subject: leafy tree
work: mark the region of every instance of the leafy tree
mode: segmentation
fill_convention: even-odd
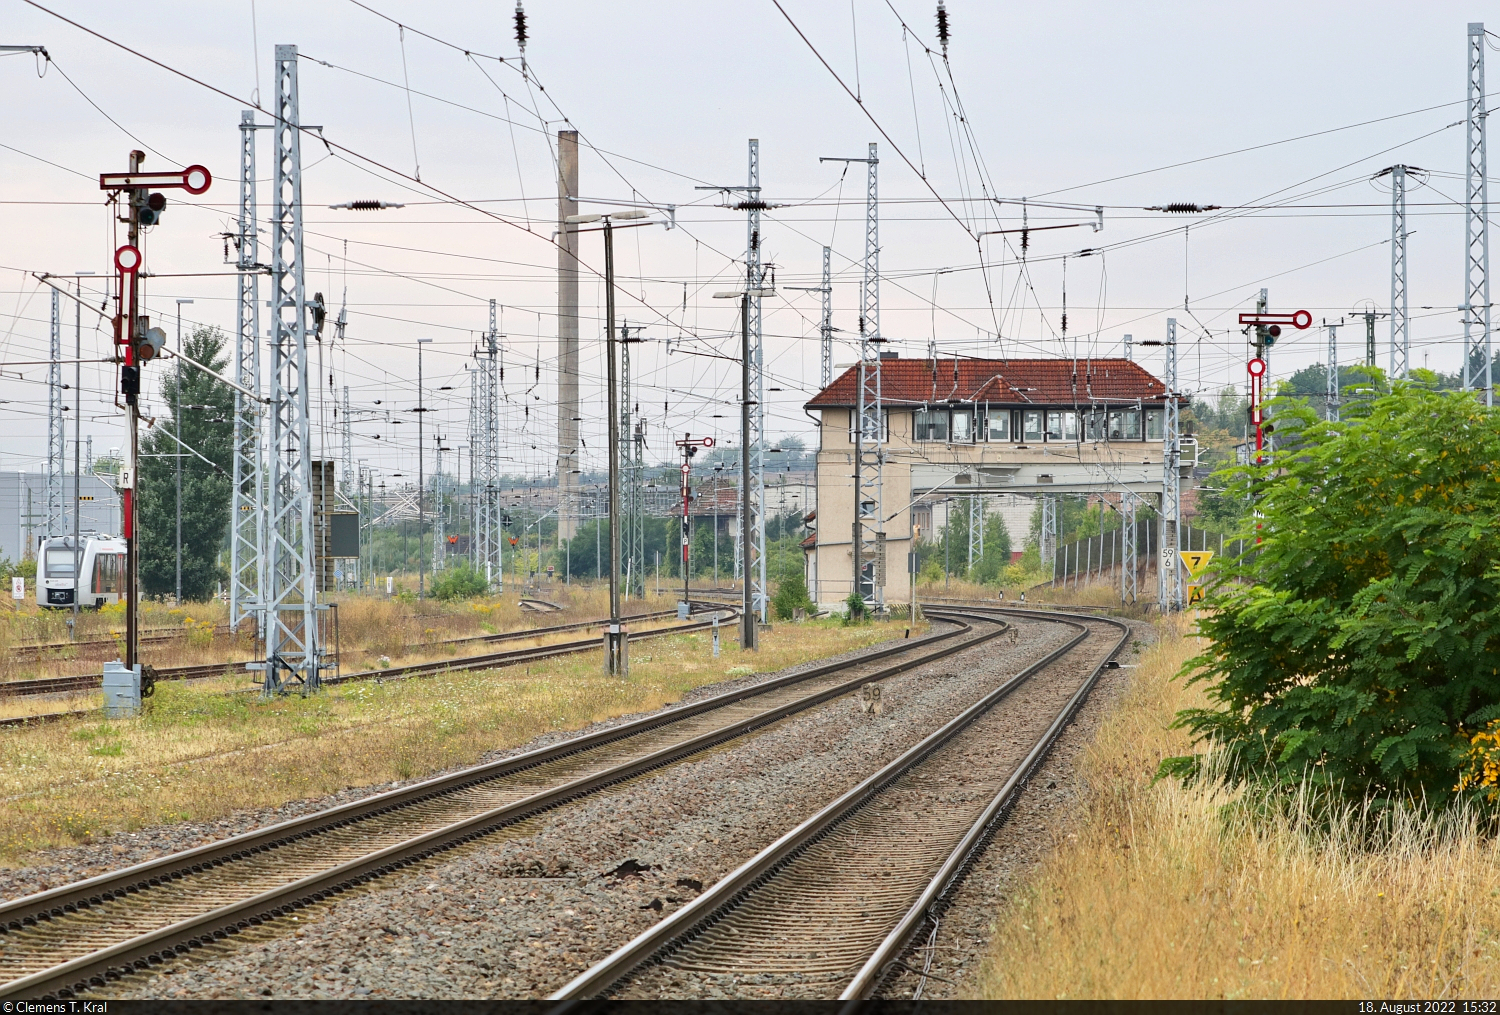
[[[1500,718],[1500,457],[1500,432],[1495,414],[1466,394],[1442,394],[1402,384],[1395,393],[1372,400],[1362,418],[1326,423],[1308,406],[1284,406],[1281,421],[1289,436],[1268,465],[1235,467],[1222,475],[1230,495],[1253,500],[1257,514],[1247,554],[1218,563],[1211,610],[1198,622],[1209,648],[1184,668],[1192,681],[1204,683],[1214,707],[1183,712],[1179,720],[1201,740],[1222,745],[1233,777],[1296,783],[1306,776],[1344,793],[1390,799],[1415,793],[1436,801],[1451,794],[1478,728]],[[1197,756],[1164,761],[1164,773],[1193,775],[1201,762]]]
[[[1241,436],[1248,424],[1248,400],[1238,394],[1234,386],[1224,386],[1214,400],[1202,399],[1193,399],[1183,417],[1184,424],[1190,419],[1197,424],[1199,430],[1221,431],[1235,437]]]
[[[226,544],[230,511],[234,390],[196,368],[182,364],[180,393],[176,364],[170,361],[145,368],[162,376],[163,415],[140,443],[142,456],[138,466],[137,517],[140,552],[140,579],[146,596],[174,595],[176,582],[176,468],[180,461],[182,473],[182,585],[184,601],[205,600],[214,594],[216,583],[227,579],[227,571],[218,561],[220,549]],[[185,340],[185,356],[221,374],[225,369],[224,336],[216,328],[199,327]]]
[[[1009,533],[1003,518],[998,515],[992,515],[985,518],[983,553],[975,562],[970,572],[970,578],[974,581],[986,584],[1001,584],[1004,569],[1011,563],[1011,545]]]

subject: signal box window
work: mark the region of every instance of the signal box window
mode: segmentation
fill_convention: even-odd
[[[1007,409],[989,409],[987,413],[987,440],[992,441],[1009,441],[1011,437],[1011,412]]]
[[[973,426],[973,413],[968,410],[953,410],[951,417],[951,441],[955,443],[970,443],[974,441]]]
[[[949,425],[949,415],[947,410],[931,409],[920,409],[914,415],[914,438],[918,441],[931,441],[944,442],[948,441]]]
[[[1027,442],[1040,442],[1043,438],[1043,412],[1039,410],[1024,410],[1023,415],[1023,439]]]
[[[1162,410],[1146,410],[1145,415],[1145,440],[1164,440],[1164,414]]]

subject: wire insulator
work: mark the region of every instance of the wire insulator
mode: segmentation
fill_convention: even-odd
[[[1143,210],[1175,214],[1191,214],[1217,210],[1221,207],[1214,205],[1205,205],[1201,206],[1195,203],[1181,202],[1177,202],[1160,206],[1148,207]]]
[[[947,57],[950,32],[949,17],[943,0],[938,0],[936,18],[938,36],[944,56]]]
[[[514,16],[515,37],[519,50],[524,54],[528,37],[525,13],[521,1],[517,0],[516,8]]]

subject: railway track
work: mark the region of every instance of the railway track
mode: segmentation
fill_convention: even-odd
[[[8,650],[14,662],[30,662],[39,660],[45,653],[71,650],[79,654],[116,651],[124,636],[122,631],[119,636],[105,639],[91,639],[86,641],[37,643],[14,645]],[[141,645],[164,644],[181,640],[187,633],[182,629],[169,629],[165,632],[143,632],[140,637]],[[215,635],[228,633],[227,627],[220,626],[215,628]]]
[[[519,756],[462,771],[0,905],[0,998],[70,997],[296,911],[599,790],[741,737],[783,718],[901,672],[984,643],[1007,629],[997,616],[944,611],[933,615],[950,629],[689,704]]]
[[[1127,625],[1105,618],[1027,613],[1078,629],[1072,640],[1011,678],[935,732],[756,855],[694,900],[575,978],[552,997],[556,1000],[607,997],[622,999],[700,997],[863,999],[877,992],[888,975],[907,968],[901,959],[913,936],[937,920],[944,900],[1109,662],[1130,637]],[[1017,740],[1015,710],[1037,707],[1045,682],[1061,706],[1040,720],[1041,735]]]
[[[594,638],[530,648],[459,657],[451,659],[324,677],[323,684],[329,685],[368,680],[404,679],[433,675],[444,672],[496,668],[600,648]],[[0,729],[47,724],[72,717],[96,715],[97,709],[79,709],[28,715],[0,719]],[[234,672],[243,662],[157,670],[157,679],[179,680],[216,676]],[[477,636],[456,641],[487,640],[521,640],[600,625],[606,621],[588,621],[522,632]],[[710,629],[714,623],[710,620],[675,625],[657,630],[631,633],[631,641]],[[40,690],[21,690],[19,694],[39,694],[86,690],[99,687],[103,677],[44,678],[51,681],[94,681],[60,688],[44,684]],[[698,613],[728,613],[732,618],[738,611],[714,604],[694,604]],[[657,619],[676,616],[676,611],[657,611],[625,618],[630,620]],[[11,682],[30,686],[44,681]]]
[[[48,678],[0,682],[0,698],[78,692],[99,689],[102,685],[102,674],[92,673]],[[470,644],[493,644],[544,637],[603,625],[608,621],[600,619],[495,634],[475,635],[443,640],[435,644],[442,646],[458,646]],[[191,680],[249,672],[247,668],[247,660],[229,662],[154,668],[157,680]],[[628,621],[653,620],[676,616],[676,610],[661,610],[627,616]],[[348,679],[370,679],[369,674],[394,674],[411,668],[397,668],[351,675]],[[345,678],[332,678],[331,682],[342,682]]]

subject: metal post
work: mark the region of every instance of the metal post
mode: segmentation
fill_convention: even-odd
[[[74,416],[75,430],[73,472],[73,531],[75,583],[71,617],[69,626],[70,640],[76,640],[84,577],[81,538],[81,446],[82,442],[81,427],[81,279],[75,279],[75,355]]]
[[[567,220],[576,213],[579,180],[578,135],[577,130],[560,130],[557,136],[558,198],[558,304],[557,343],[558,388],[557,411],[558,450],[556,467],[559,493],[558,540],[572,539],[576,531],[577,489],[579,462],[579,332],[578,299],[579,273],[577,227]]]
[[[1165,388],[1163,407],[1163,477],[1158,574],[1158,603],[1162,612],[1181,610],[1182,592],[1177,554],[1180,536],[1180,481],[1178,436],[1177,369],[1177,323],[1175,318],[1168,318],[1164,376]]]
[[[1366,350],[1365,365],[1372,367],[1375,366],[1375,327],[1376,313],[1367,311],[1364,315],[1366,326]]]
[[[352,417],[348,385],[343,385],[342,392],[341,418],[339,428],[341,444],[341,473],[339,479],[340,490],[346,499],[352,499],[354,492],[355,476],[353,452]]]
[[[1408,378],[1410,345],[1407,282],[1406,176],[1408,167],[1403,164],[1391,167],[1392,205],[1391,293],[1391,321],[1390,380]]]
[[[266,575],[266,692],[283,688],[281,673],[302,681],[305,694],[320,687],[321,647],[318,630],[307,349],[306,303],[304,281],[297,46],[280,44],[275,48],[276,80],[273,236],[274,338],[272,348],[270,431],[268,437],[268,533]]]
[[[740,643],[742,651],[758,649],[751,553],[751,455],[749,442],[751,427],[751,341],[749,323],[751,297],[748,291],[742,295],[742,334],[741,407],[740,544],[742,549],[739,558],[743,560],[742,610]],[[857,543],[855,560],[856,568],[858,563]]]
[[[1484,57],[1486,38],[1483,23],[1469,23],[1467,37],[1468,67],[1468,110],[1466,132],[1467,167],[1465,201],[1466,237],[1465,254],[1464,346],[1463,385],[1466,390],[1483,388],[1485,406],[1493,406],[1493,385],[1491,357],[1487,177]]]
[[[258,636],[264,636],[265,624],[261,614],[266,586],[266,543],[263,453],[261,442],[261,405],[241,391],[235,390],[229,586],[229,619],[234,629],[248,616],[257,617]],[[260,393],[260,360],[258,235],[256,225],[256,154],[254,112],[243,110],[240,127],[241,153],[237,264],[237,324],[234,364],[235,382],[246,391]]]
[[[611,219],[605,216],[603,228],[605,253],[606,332],[608,443],[608,507],[610,534],[609,563],[610,620],[606,640],[606,672],[614,677],[628,674],[628,661],[626,653],[626,634],[621,624],[621,595],[620,582],[621,542],[619,501],[620,485],[620,430],[617,365],[614,328],[615,324],[614,261]]]
[[[139,558],[136,520],[139,452],[139,412],[138,395],[127,395],[127,432],[124,477],[129,481],[121,483],[123,527],[126,546],[126,571],[124,587],[127,598],[124,662],[126,670],[134,670],[139,658]],[[120,311],[122,320],[120,334],[125,344],[124,350],[126,365],[135,368],[138,385],[140,363],[134,352],[139,300],[139,275],[132,273],[128,296],[122,292]],[[132,191],[128,215],[128,244],[138,250],[140,241],[139,207]],[[144,159],[144,152],[132,151],[130,155],[130,172],[138,172]]]
[[[182,449],[179,445],[174,456],[175,470],[175,604],[180,607],[182,602]],[[181,356],[175,358],[175,379],[173,421],[174,435],[180,443],[182,439],[182,414],[181,391],[182,377]],[[176,341],[178,350],[182,352],[181,313],[181,304],[194,301],[177,299]]]
[[[417,488],[418,526],[417,538],[419,546],[418,556],[419,584],[417,596],[419,600],[425,597],[425,556],[420,549],[420,543],[425,526],[425,413],[423,374],[423,346],[433,340],[429,338],[417,338],[418,374],[417,383],[418,405],[415,410],[418,416],[419,452],[419,472]]]
[[[436,582],[438,573],[445,565],[445,507],[443,483],[442,446],[442,438],[439,433],[435,438],[435,451],[436,459],[433,484],[434,500],[434,512],[432,558],[432,572]]]
[[[49,402],[46,471],[47,505],[46,538],[63,534],[65,523],[64,492],[65,451],[64,406],[61,356],[62,329],[60,291],[53,287],[51,294],[50,360],[48,374],[48,396]],[[39,566],[45,571],[45,560]],[[75,600],[79,593],[75,585]]]
[[[1329,421],[1336,421],[1339,417],[1339,374],[1336,336],[1338,324],[1326,324],[1328,335],[1328,355],[1326,371],[1326,393],[1325,418]]]
[[[681,529],[682,549],[682,565],[684,588],[682,603],[684,609],[690,609],[690,547],[691,534],[690,513],[691,489],[689,480],[690,470],[691,445],[683,444],[683,465],[681,471],[681,487],[683,516]]]

